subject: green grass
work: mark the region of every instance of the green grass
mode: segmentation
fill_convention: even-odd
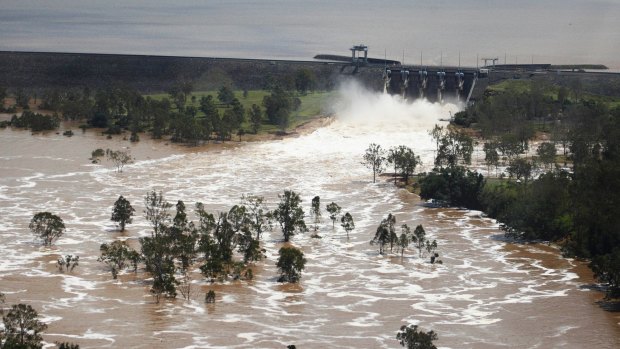
[[[514,79],[516,80],[505,80],[497,84],[489,86],[487,89],[495,92],[502,92],[521,93],[530,91],[533,80]],[[620,97],[603,96],[589,93],[582,93],[582,99],[594,101],[598,103],[605,104],[610,108],[620,107]],[[557,100],[559,86],[547,84],[544,88],[543,92],[546,97],[550,97]],[[571,98],[570,93],[568,98],[572,103],[577,102]]]
[[[333,96],[333,92],[328,92],[320,91],[306,94],[307,95],[294,95],[301,100],[301,106],[298,111],[293,111],[290,116],[289,129],[294,128],[314,118],[319,115],[326,113],[329,100]],[[243,97],[243,91],[238,90],[233,93],[247,111],[254,104],[258,105],[264,113],[262,102],[264,97],[270,95],[270,92],[265,90],[254,90],[248,91],[247,97]],[[190,95],[195,97],[195,102],[192,103],[191,98],[188,97],[187,106],[191,105],[199,109],[200,105],[200,99],[204,96],[211,95],[216,103],[218,103],[218,109],[221,114],[228,106],[220,105],[217,96],[217,91],[196,91]],[[275,132],[279,130],[279,126],[267,124],[266,118],[264,117],[259,133]],[[169,98],[169,95],[165,93],[145,95],[145,97],[150,97],[156,100],[161,100],[165,98]],[[245,130],[250,130],[250,125],[247,119],[242,126]],[[197,116],[200,117],[205,115],[199,111]]]

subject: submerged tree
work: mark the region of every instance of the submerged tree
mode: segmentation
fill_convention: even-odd
[[[31,232],[41,239],[46,246],[50,245],[64,233],[65,227],[63,220],[59,217],[49,212],[39,212],[34,215],[29,225]]]
[[[362,164],[373,171],[373,183],[377,182],[376,181],[376,175],[382,173],[384,169],[383,165],[385,160],[385,152],[381,147],[381,146],[371,142],[364,155]]]
[[[345,230],[347,234],[347,238],[349,238],[349,232],[356,228],[355,227],[354,221],[352,217],[349,212],[347,212],[342,216],[341,221],[341,225]]]
[[[332,220],[333,226],[334,227],[336,219],[340,214],[341,210],[341,207],[337,204],[333,202],[327,205],[326,204],[326,209],[329,214],[330,219]]]
[[[433,341],[438,339],[437,334],[433,331],[424,332],[421,330],[419,330],[417,325],[408,325],[410,326],[403,325],[397,333],[396,338],[402,346],[408,349],[438,349],[433,343]]]
[[[132,223],[132,217],[135,211],[135,209],[131,206],[130,202],[121,195],[114,204],[113,210],[112,211],[111,220],[119,223],[121,232],[125,231],[125,225]]]
[[[117,240],[109,244],[102,244],[100,247],[101,256],[97,260],[106,264],[110,267],[113,279],[117,279],[118,273],[126,267],[129,262],[132,266],[135,273],[136,272],[140,256],[137,251],[128,246],[126,242]]]
[[[123,169],[126,164],[134,163],[129,150],[116,150],[106,149],[106,155],[107,159],[113,162],[116,167],[116,171],[120,173]]]
[[[318,226],[321,222],[321,218],[320,197],[316,196],[312,199],[311,206],[310,214],[313,218],[315,235],[318,230]]]
[[[274,217],[281,227],[285,242],[288,242],[291,236],[292,236],[297,232],[303,232],[307,231],[306,225],[304,219],[304,212],[300,205],[301,200],[299,194],[289,190],[285,190],[283,195],[279,195],[280,203],[273,213]]]
[[[298,282],[301,277],[301,273],[305,266],[306,260],[302,251],[294,247],[282,247],[279,251],[279,258],[276,265],[280,271],[280,276],[278,280],[280,282],[287,282],[294,283]]]
[[[374,238],[371,240],[371,244],[379,244],[379,253],[383,254],[385,250],[385,245],[390,244],[393,246],[393,243],[396,242],[395,235],[396,237],[395,228],[395,224],[396,220],[394,216],[390,213],[386,218],[382,220],[380,224],[377,228]]]
[[[417,226],[416,227],[413,234],[412,240],[415,244],[415,245],[419,252],[419,256],[421,256],[422,249],[425,247],[426,238],[426,234],[424,229],[422,225],[421,224]]]
[[[3,318],[4,328],[0,343],[2,348],[42,348],[42,339],[41,333],[47,329],[46,324],[38,320],[38,314],[30,305],[22,304],[14,305]]]
[[[73,271],[73,269],[79,265],[79,256],[67,255],[63,258],[63,257],[58,258],[57,263],[58,269],[59,267],[59,271],[63,272],[65,271],[69,272]]]

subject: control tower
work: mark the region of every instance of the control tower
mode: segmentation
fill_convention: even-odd
[[[352,53],[351,59],[353,64],[358,66],[360,65],[364,65],[368,64],[368,48],[366,45],[360,44],[361,45],[356,45],[351,48],[350,49]],[[363,53],[363,58],[362,55],[362,51]]]

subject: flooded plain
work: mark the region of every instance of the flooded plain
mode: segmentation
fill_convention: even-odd
[[[241,143],[205,148],[190,148],[149,140],[145,134],[136,145],[117,137],[109,141],[89,130],[69,138],[53,133],[32,135],[27,131],[0,129],[0,291],[5,293],[8,305],[20,302],[31,304],[49,326],[44,335],[45,342],[71,341],[85,348],[281,348],[293,343],[299,348],[400,348],[394,334],[402,324],[419,324],[424,330],[436,330],[439,348],[618,348],[620,344],[620,320],[618,313],[606,312],[595,303],[603,295],[592,288],[591,273],[582,262],[562,258],[555,248],[538,244],[518,245],[505,240],[495,221],[468,210],[423,208],[418,197],[398,188],[383,178],[373,185],[371,172],[360,164],[365,149],[371,141],[387,147],[404,144],[420,154],[426,170],[431,169],[434,145],[426,130],[458,109],[453,105],[405,104],[388,96],[370,95],[358,91],[342,97],[334,123],[303,136],[259,143]],[[166,300],[157,304],[149,293],[148,274],[126,272],[114,281],[105,266],[97,261],[100,244],[122,238],[138,248],[138,238],[151,233],[143,215],[145,194],[151,190],[161,191],[171,204],[182,199],[188,208],[201,201],[209,212],[226,211],[245,194],[263,195],[270,209],[275,207],[284,188],[301,193],[305,212],[309,211],[311,198],[319,194],[323,205],[333,201],[352,214],[357,228],[347,237],[344,229],[332,225],[325,211],[317,240],[304,233],[292,238],[292,244],[303,249],[308,261],[299,285],[278,284],[275,263],[282,238],[277,228],[265,234],[262,242],[268,257],[255,265],[254,280],[210,284],[195,272],[191,300]],[[397,224],[424,225],[428,237],[437,240],[443,265],[432,265],[411,248],[403,254],[379,255],[377,247],[369,244],[377,225],[389,212],[396,216]],[[52,248],[44,248],[27,229],[32,215],[43,210],[60,215],[68,229]],[[97,148],[121,149],[128,146],[137,160],[118,174],[110,163],[90,164],[90,152]],[[122,234],[110,220],[112,204],[122,194],[136,207],[136,217]],[[56,267],[56,258],[66,254],[80,255],[80,265],[71,273],[60,273]],[[212,288],[216,293],[216,304],[204,304],[204,293]]]

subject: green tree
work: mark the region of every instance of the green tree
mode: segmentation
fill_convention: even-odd
[[[401,226],[401,234],[398,241],[398,245],[401,249],[401,258],[404,254],[404,250],[408,247],[410,242],[412,242],[412,234],[411,230],[406,223]]]
[[[341,218],[341,225],[345,230],[347,234],[347,238],[349,238],[349,232],[355,229],[355,226],[354,221],[352,217],[349,212],[346,212]]]
[[[12,306],[7,315],[3,317],[4,328],[3,335],[3,343],[0,343],[2,348],[14,348],[35,349],[42,348],[42,338],[41,333],[47,329],[47,325],[37,319],[39,314],[29,305],[23,304],[18,304]]]
[[[151,223],[153,230],[150,237],[144,237],[140,238],[142,259],[145,264],[146,270],[152,274],[153,278],[153,284],[151,288],[151,293],[155,296],[157,303],[162,295],[171,298],[177,297],[176,287],[179,283],[175,276],[176,272],[174,246],[170,226],[170,216],[169,209],[172,205],[165,200],[162,194],[151,191],[145,197],[145,204],[146,208],[145,212],[147,220]]]
[[[497,150],[498,144],[495,142],[486,142],[483,146],[483,150],[485,154],[485,164],[487,165],[488,175],[490,172],[490,167],[493,166],[497,169],[499,165],[499,155]]]
[[[419,256],[421,257],[421,252],[424,247],[425,247],[426,237],[426,233],[422,225],[421,224],[417,226],[416,227],[413,234],[412,240],[415,244],[415,245],[419,252]]]
[[[227,105],[231,104],[234,98],[235,98],[234,94],[232,90],[226,86],[222,86],[218,91],[218,100],[222,103]]]
[[[106,155],[107,159],[113,162],[116,167],[117,172],[122,172],[124,166],[127,164],[133,163],[133,158],[132,158],[129,150],[116,150],[106,149]]]
[[[536,151],[539,159],[547,168],[552,166],[555,162],[555,159],[557,151],[555,145],[549,142],[542,142],[538,147]]]
[[[243,204],[247,209],[247,213],[249,221],[250,227],[256,234],[256,241],[260,240],[263,231],[265,226],[269,223],[269,218],[270,214],[263,204],[264,198],[261,196],[248,195],[244,195],[242,198]]]
[[[59,269],[59,271],[63,272],[65,271],[69,272],[73,271],[73,269],[79,265],[79,256],[67,255],[66,256],[58,258],[57,263],[57,265]]]
[[[472,138],[464,133],[449,129],[448,132],[442,135],[439,140],[439,146],[435,161],[435,165],[453,167],[457,166],[459,163],[470,164],[474,146],[474,142]]]
[[[511,177],[514,176],[518,180],[523,179],[527,183],[532,174],[533,168],[532,163],[527,160],[523,158],[518,158],[511,161],[507,169],[507,171]]]
[[[615,247],[611,253],[597,256],[591,261],[590,266],[594,272],[596,278],[600,281],[605,283],[609,286],[607,290],[607,296],[617,298],[620,294],[620,247]]]
[[[285,190],[283,195],[279,195],[280,203],[273,213],[275,219],[280,224],[285,242],[288,242],[291,236],[292,236],[297,232],[303,232],[307,231],[304,219],[304,212],[300,205],[301,200],[299,194],[289,190]]]
[[[412,149],[403,145],[391,148],[388,152],[387,162],[393,165],[395,174],[399,174],[406,184],[410,176],[414,173],[415,169],[420,162],[419,156],[416,156]]]
[[[99,262],[104,262],[110,269],[114,280],[117,279],[118,273],[124,269],[125,269],[129,262],[132,266],[135,273],[141,256],[137,252],[125,243],[127,242],[117,240],[109,244],[101,244],[100,249],[101,255],[98,259]]]
[[[385,160],[385,152],[381,147],[381,146],[371,142],[364,155],[362,164],[373,171],[373,183],[377,182],[376,181],[376,175],[382,173],[384,169],[383,165]]]
[[[132,217],[135,211],[135,209],[131,206],[130,202],[121,195],[114,204],[111,217],[111,220],[120,224],[120,230],[122,233],[125,229],[126,224],[132,223]]]
[[[53,241],[62,236],[65,230],[65,226],[63,220],[59,217],[49,212],[39,212],[34,215],[30,222],[29,227],[32,233],[42,240],[45,246],[51,245]]]
[[[285,282],[294,283],[298,282],[301,277],[301,273],[305,267],[306,260],[302,251],[294,247],[285,247],[280,248],[278,253],[279,257],[276,265],[280,272],[279,282]]]
[[[340,214],[341,210],[341,207],[337,204],[333,202],[327,205],[326,204],[326,209],[329,214],[330,219],[332,220],[333,226],[334,227],[336,219]]]
[[[320,224],[321,220],[321,209],[320,198],[319,196],[315,196],[312,200],[311,205],[310,214],[313,219],[315,225],[314,228],[315,234],[318,230],[318,225]]]
[[[313,72],[308,69],[303,68],[296,71],[295,77],[295,86],[297,90],[300,94],[305,95],[308,91],[312,91],[314,88],[316,78]]]
[[[433,341],[438,339],[437,334],[433,331],[424,332],[421,330],[419,330],[417,325],[408,325],[410,326],[403,325],[397,333],[396,338],[402,346],[408,349],[438,349],[433,343]]]
[[[291,111],[293,110],[293,106],[291,102],[291,97],[287,92],[278,86],[277,86],[269,96],[265,96],[262,103],[265,109],[265,113],[270,123],[274,125],[277,125],[284,131],[288,126]]]
[[[374,237],[370,244],[375,244],[379,245],[379,253],[383,254],[385,250],[385,246],[389,243],[392,247],[396,240],[394,237],[396,236],[395,229],[395,225],[396,221],[395,217],[390,213],[387,217],[383,219],[377,229]]]
[[[251,109],[248,110],[248,114],[250,118],[250,122],[252,131],[255,134],[257,134],[260,127],[262,123],[262,112],[259,106],[255,104],[252,104]]]

